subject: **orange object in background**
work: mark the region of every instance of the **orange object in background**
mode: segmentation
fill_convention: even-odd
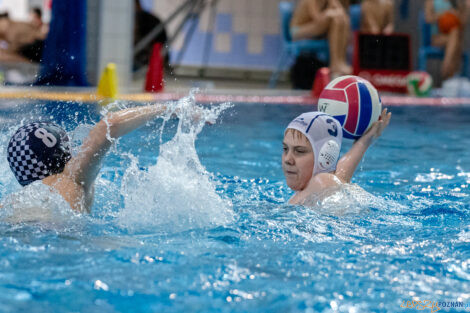
[[[446,11],[439,16],[438,21],[438,27],[441,33],[448,34],[452,29],[457,27],[461,27],[461,22],[459,17],[454,13],[450,11]]]

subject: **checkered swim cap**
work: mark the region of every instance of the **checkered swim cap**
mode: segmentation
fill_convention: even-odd
[[[37,180],[41,180],[53,174],[59,173],[63,171],[65,165],[71,157],[69,139],[65,131],[60,127],[52,123],[36,122],[20,127],[9,141],[7,155],[8,162],[16,178],[21,185],[25,186]]]

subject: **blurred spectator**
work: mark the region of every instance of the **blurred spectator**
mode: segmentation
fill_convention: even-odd
[[[31,10],[30,14],[31,18],[30,23],[36,31],[36,39],[31,43],[25,45],[19,48],[19,53],[30,61],[39,63],[41,59],[44,46],[44,42],[46,38],[49,31],[49,25],[42,22],[42,12],[40,8],[36,7]]]
[[[346,62],[346,51],[349,39],[350,31],[350,24],[348,15],[345,9],[339,0],[300,0],[294,12],[291,23],[291,33],[293,40],[323,38],[328,38],[330,51],[330,69],[333,77],[351,73],[352,69]]]
[[[441,67],[441,75],[446,79],[455,75],[459,70],[461,63],[461,56],[463,49],[463,26],[467,23],[470,7],[470,0],[426,0],[425,5],[425,16],[426,22],[432,24],[432,36],[431,41],[432,45],[444,47],[445,51],[444,58]]]
[[[134,35],[134,46],[138,43],[156,27],[162,23],[160,19],[154,15],[144,10],[141,5],[139,0],[135,0],[135,12]],[[163,28],[162,32],[159,33],[148,46],[134,57],[134,68],[137,69],[143,66],[148,65],[154,42],[155,43],[160,43],[165,44],[167,41],[167,35],[165,29]]]
[[[38,36],[37,34],[38,39],[42,39],[43,40],[46,38],[49,31],[49,25],[43,22],[42,17],[42,11],[39,7],[35,7],[31,9],[30,14],[30,22],[33,27],[38,30]]]
[[[351,1],[349,0],[339,0],[341,4],[342,4],[346,11],[347,12],[348,12],[350,4],[351,4]]]
[[[43,42],[46,35],[43,25],[38,25],[37,20],[31,20],[31,22],[18,22],[10,19],[8,13],[0,14],[0,38],[3,42],[0,51],[0,61],[13,62],[26,62],[30,61],[39,63],[42,52]]]
[[[394,32],[394,5],[392,0],[364,0],[361,5],[361,26],[360,31],[375,34],[383,34],[388,35]]]

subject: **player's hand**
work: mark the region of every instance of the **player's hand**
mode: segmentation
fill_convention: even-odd
[[[392,113],[390,111],[389,113],[385,107],[379,117],[378,121],[374,122],[371,127],[367,130],[363,137],[369,138],[372,140],[374,140],[381,136],[381,135],[383,131],[388,125],[390,121]]]

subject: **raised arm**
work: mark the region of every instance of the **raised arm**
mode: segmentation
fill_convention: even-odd
[[[351,148],[338,162],[336,169],[335,175],[344,183],[349,183],[356,169],[363,157],[366,151],[375,139],[379,137],[384,129],[388,126],[391,116],[390,112],[387,113],[387,109],[384,109],[381,114],[379,120],[375,122],[367,132],[360,138],[355,142]]]
[[[99,171],[101,162],[110,147],[112,139],[120,137],[163,114],[167,107],[161,104],[149,106],[130,108],[115,112],[108,113],[105,117],[94,126],[80,148],[79,153],[69,161],[64,169],[64,174],[70,176],[76,183],[81,185],[86,189],[92,185]]]

